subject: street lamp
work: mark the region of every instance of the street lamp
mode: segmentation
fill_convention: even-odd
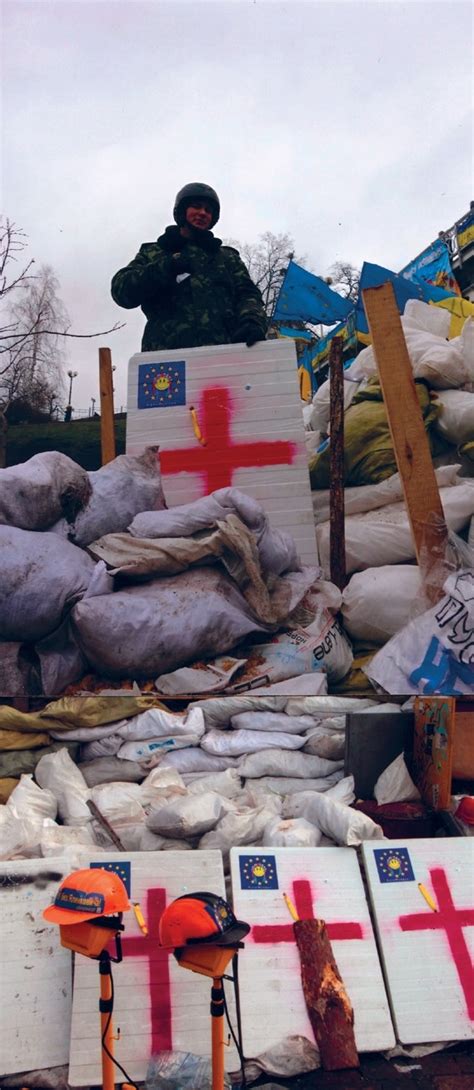
[[[78,372],[70,370],[67,373],[70,380],[69,392],[68,399],[68,404],[66,408],[65,415],[65,422],[70,422],[72,415],[72,389],[73,379],[78,376]]]

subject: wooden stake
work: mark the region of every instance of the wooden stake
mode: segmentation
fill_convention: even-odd
[[[101,412],[101,452],[102,466],[115,459],[114,403],[113,396],[113,386],[111,353],[109,348],[104,347],[99,349],[100,392]]]
[[[344,391],[342,345],[342,337],[335,337],[331,343],[330,354],[330,569],[331,581],[341,590],[346,586],[345,534],[344,523]]]
[[[443,564],[448,538],[448,533],[421,411],[416,392],[415,383],[392,284],[388,282],[380,286],[364,290],[362,295],[376,360],[397,464],[400,475],[418,562],[426,572],[434,568],[435,562],[442,561],[434,584],[427,588],[431,601],[437,601],[441,595],[441,586],[444,581]]]
[[[302,987],[309,1018],[320,1053],[322,1066],[326,1070],[335,1070],[358,1067],[359,1063],[353,1028],[354,1018],[353,1009],[348,997],[333,954],[325,922],[321,920],[308,919],[295,922],[293,927],[300,957]]]

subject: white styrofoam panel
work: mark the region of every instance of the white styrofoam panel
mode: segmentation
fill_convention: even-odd
[[[395,1026],[400,1040],[405,1044],[472,1038],[474,1028],[474,883],[473,876],[474,846],[468,838],[455,837],[372,842],[363,845],[363,856]],[[420,882],[439,911],[433,911],[419,889]]]
[[[158,925],[164,906],[177,897],[200,889],[225,896],[222,856],[218,851],[169,852],[112,854],[88,854],[83,856],[81,866],[88,866],[91,861],[102,863],[109,861],[130,867],[131,899],[140,903],[149,931],[148,937],[142,936],[133,912],[124,914],[123,962],[113,967],[115,991],[114,1025],[120,1027],[122,1037],[116,1042],[115,1055],[133,1080],[144,1080],[151,1054],[168,1049],[190,1051],[199,1055],[210,1055],[211,1048],[209,1004],[211,980],[179,967],[172,954],[161,949],[158,944]],[[101,1082],[100,1036],[98,1007],[99,987],[98,963],[77,955],[75,968],[69,1078],[70,1086],[94,1085]],[[227,1059],[235,1064],[235,1056],[230,1050]],[[123,1082],[123,1076],[117,1071],[116,1081]]]
[[[42,912],[51,903],[60,882],[71,870],[70,861],[64,857],[34,860],[24,859],[0,863],[0,956],[1,972],[0,995],[0,1076],[64,1064],[68,1060],[72,996],[72,961],[70,952],[60,946],[58,928],[43,919]]]
[[[249,350],[241,344],[135,354],[130,360],[128,380],[127,453],[138,454],[148,445],[159,445],[165,496],[169,506],[188,503],[220,487],[231,485],[259,500],[270,517],[273,526],[291,532],[295,538],[302,561],[307,564],[317,564],[317,549],[294,344],[289,338],[258,343]],[[139,388],[147,374],[155,379],[161,365],[166,377],[179,362],[180,393],[154,390],[155,407],[139,407]],[[196,411],[200,426],[207,443],[206,448],[196,440],[190,411],[191,405]],[[182,452],[185,468],[175,472],[177,463],[171,452]],[[274,443],[286,444],[275,449]]]
[[[378,956],[356,852],[349,848],[246,848],[232,848],[231,859],[233,902],[236,915],[253,926],[240,959],[240,984],[245,1055],[252,1056],[274,1045],[290,1033],[314,1039],[302,992],[299,956],[293,932],[292,921],[283,898],[284,892],[295,902],[301,918],[318,917],[326,921],[336,961],[354,1009],[356,1042],[359,1052],[392,1047],[395,1040]],[[256,881],[264,882],[260,887],[253,885]],[[259,879],[263,868],[266,876]]]

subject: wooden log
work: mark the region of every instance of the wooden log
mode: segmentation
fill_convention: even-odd
[[[99,349],[99,368],[101,415],[101,456],[102,466],[114,459],[116,454],[115,447],[114,414],[113,381],[111,351],[104,347]]]
[[[345,533],[344,516],[344,390],[342,344],[342,337],[335,337],[331,343],[330,356],[330,499],[330,571],[331,581],[341,590],[345,589],[346,581]]]
[[[293,926],[300,957],[302,985],[308,1014],[320,1053],[322,1066],[326,1070],[335,1070],[358,1067],[359,1061],[354,1034],[354,1014],[334,957],[324,921],[317,919],[297,920]]]

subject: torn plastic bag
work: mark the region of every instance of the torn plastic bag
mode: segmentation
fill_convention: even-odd
[[[256,500],[235,488],[224,488],[191,503],[175,507],[159,513],[146,512],[137,516],[129,527],[130,534],[135,537],[153,538],[190,536],[213,527],[231,515],[236,515],[253,533],[256,540],[261,564],[266,573],[280,574],[300,567],[295,544],[291,536],[271,527],[264,509]]]
[[[126,530],[130,522],[139,512],[158,510],[165,507],[165,503],[157,454],[158,447],[148,447],[140,456],[121,455],[88,476],[93,493],[86,506],[73,519],[60,521],[54,525],[54,532],[63,536],[66,532],[74,544],[85,547],[106,533],[116,533]]]
[[[146,1090],[211,1090],[212,1084],[212,1066],[209,1058],[195,1055],[189,1052],[171,1051],[173,1052],[161,1052],[157,1055],[151,1057],[148,1068],[145,1086]],[[228,1076],[224,1075],[224,1087],[230,1086]]]
[[[89,500],[92,489],[87,472],[63,453],[55,451],[44,451],[33,456],[25,462],[3,469],[0,475],[0,523],[32,531],[45,531],[62,517],[73,519]]]
[[[350,669],[353,660],[352,649],[338,622],[330,612],[323,608],[311,632],[299,627],[290,628],[277,634],[268,643],[252,643],[248,640],[238,648],[247,659],[246,667],[229,689],[235,689],[246,684],[255,687],[258,681],[270,683],[283,681],[302,674],[325,671],[333,681],[342,679]]]
[[[54,631],[74,604],[87,594],[104,596],[114,588],[103,564],[97,565],[81,550],[51,533],[38,533],[7,526],[0,526],[0,545],[2,560],[2,577],[0,597],[0,635],[2,639],[33,642]]]

